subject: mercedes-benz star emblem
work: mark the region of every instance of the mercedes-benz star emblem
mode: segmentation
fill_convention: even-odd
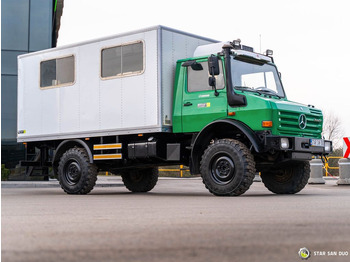
[[[299,117],[299,128],[301,129],[305,129],[307,124],[306,116],[303,114],[302,113]]]

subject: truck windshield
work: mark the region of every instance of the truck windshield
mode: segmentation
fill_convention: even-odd
[[[242,61],[234,59],[232,59],[231,66],[233,85],[235,89],[248,91],[255,92],[262,94],[273,95],[280,97],[284,97],[285,95],[275,66],[266,63],[264,64],[256,64]]]

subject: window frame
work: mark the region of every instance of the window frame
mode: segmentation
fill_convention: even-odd
[[[274,68],[274,70],[266,71],[260,71],[265,73],[268,72],[273,72],[275,78],[277,91],[278,91],[278,84],[280,87],[280,91],[283,93],[276,92],[277,95],[281,98],[286,98],[286,93],[278,70],[275,64],[271,63],[265,63],[260,66],[264,66],[266,65],[270,66]],[[233,63],[237,61],[241,63],[248,63],[249,65],[249,62],[242,60],[236,59],[235,57],[231,57],[231,61],[230,59],[231,65],[231,75],[233,88],[236,90],[238,90],[242,91],[243,90],[236,87],[235,86],[235,76],[233,72],[234,65]],[[256,92],[256,90],[246,89],[244,89],[244,91],[251,92]]]
[[[185,88],[186,93],[191,94],[195,93],[202,92],[214,91],[214,89],[210,89],[195,91],[190,91],[189,88],[189,75],[188,71],[189,69],[187,66],[186,71],[186,79],[187,77],[186,90]],[[221,63],[221,68],[220,68],[222,72],[223,82],[224,84],[222,88],[217,89],[218,91],[221,90],[225,90],[226,88],[226,82],[224,68],[224,64],[222,60],[220,58],[219,61],[220,65]],[[197,59],[196,62],[199,63],[208,63],[208,58],[204,59]],[[210,76],[208,70],[208,80]]]
[[[40,61],[39,66],[39,88],[42,90],[50,89],[54,88],[58,88],[67,86],[71,86],[75,84],[76,82],[76,55],[74,54],[70,54],[68,55],[60,56],[48,59],[42,60]],[[73,71],[74,69],[73,76],[73,82],[69,82],[56,85],[47,86],[43,87],[41,85],[41,66],[43,62],[52,61],[50,60],[55,60],[57,61],[59,59],[70,58],[68,57],[73,57]],[[56,69],[56,76],[57,74],[57,67]]]
[[[108,80],[122,78],[132,76],[141,75],[145,72],[146,62],[145,64],[146,58],[145,40],[136,40],[134,41],[128,42],[116,45],[105,46],[100,49],[100,64],[99,68],[100,68],[99,76],[101,80]],[[138,44],[136,43],[142,43],[142,70],[140,71],[129,72],[118,74],[113,76],[103,77],[102,74],[102,67],[103,63],[102,58],[102,53],[104,50],[119,47],[126,46],[134,44]],[[123,57],[123,54],[121,54],[121,57]]]

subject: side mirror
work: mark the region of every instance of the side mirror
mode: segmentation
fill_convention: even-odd
[[[213,76],[215,75],[219,75],[220,73],[218,57],[214,55],[212,55],[208,58],[208,62],[209,74]]]
[[[186,67],[190,66],[192,70],[196,71],[200,71],[204,69],[203,68],[201,64],[196,62],[197,61],[191,60],[189,61],[187,61],[182,64],[182,67]]]
[[[208,67],[210,76],[209,79],[209,86],[212,86],[215,92],[215,96],[218,96],[219,94],[216,88],[216,80],[215,75],[219,75],[220,73],[219,66],[218,57],[212,54],[208,59]]]
[[[200,71],[204,69],[203,68],[201,64],[196,62],[191,65],[192,70],[196,71]]]
[[[216,87],[216,78],[212,76],[211,77],[210,76],[208,80],[210,80],[208,82],[209,86],[214,87]]]

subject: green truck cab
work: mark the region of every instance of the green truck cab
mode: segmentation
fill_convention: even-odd
[[[252,48],[241,45],[239,41],[208,45],[206,49],[196,53],[211,53],[209,55],[177,61],[174,93],[173,112],[173,133],[196,133],[191,145],[191,169],[193,173],[201,173],[204,182],[209,190],[216,195],[239,195],[246,191],[252,182],[256,172],[260,172],[263,182],[270,191],[283,194],[299,192],[304,187],[309,179],[310,167],[309,162],[313,155],[322,155],[330,153],[332,149],[332,143],[321,138],[323,118],[321,111],[310,105],[306,106],[288,100],[278,70],[271,56],[254,53]],[[271,55],[272,51],[266,51]]]

